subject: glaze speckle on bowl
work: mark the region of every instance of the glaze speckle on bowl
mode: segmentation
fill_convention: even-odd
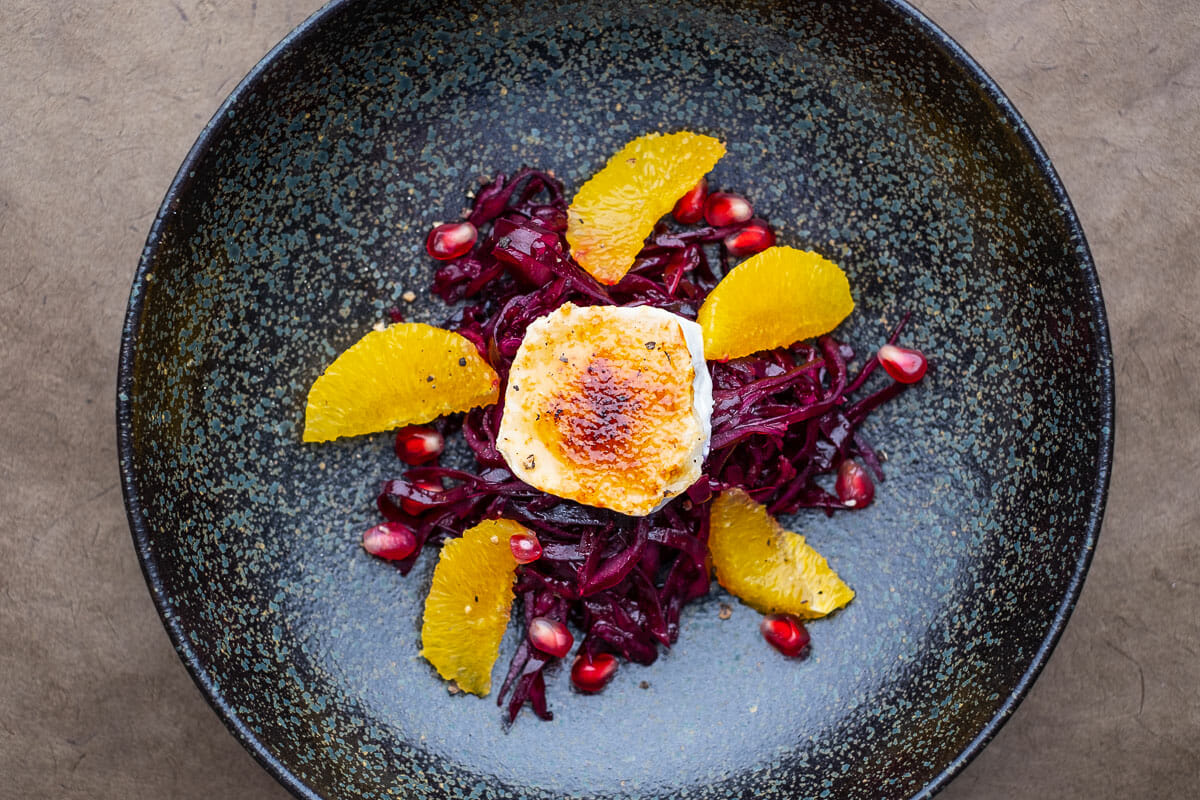
[[[911,9],[891,0],[851,3],[406,5],[364,0],[332,3],[274,50],[227,101],[187,159],[153,228],[132,289],[119,375],[118,426],[127,510],[145,573],[170,635],[196,680],[239,739],[296,795],[308,798],[692,797],[907,798],[936,792],[997,731],[1043,665],[1074,603],[1097,536],[1111,461],[1112,362],[1097,277],[1076,219],[1044,155],[1002,94],[956,46]],[[386,434],[313,446],[300,443],[306,391],[328,362],[399,305],[409,320],[440,323],[448,312],[427,290],[433,267],[422,246],[432,224],[457,217],[477,176],[528,164],[555,170],[572,192],[625,142],[645,132],[686,129],[718,136],[730,148],[709,181],[748,195],[785,244],[819,251],[847,271],[857,307],[839,332],[868,353],[905,312],[914,312],[903,341],[927,352],[933,365],[923,383],[874,415],[864,432],[888,456],[887,477],[870,509],[829,519],[814,513],[789,519],[858,593],[845,611],[812,625],[813,656],[787,662],[760,640],[757,614],[715,589],[685,612],[679,644],[649,669],[626,664],[600,696],[572,694],[565,669],[551,678],[552,723],[525,714],[506,732],[491,701],[451,694],[418,652],[421,609],[435,558],[430,551],[406,579],[358,547],[362,530],[378,521],[372,500],[380,481],[400,474]]]

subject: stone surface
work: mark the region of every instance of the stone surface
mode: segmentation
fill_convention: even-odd
[[[130,278],[162,194],[204,122],[254,62],[319,4],[311,0],[43,3],[12,0],[0,38],[0,381],[0,395],[8,404],[0,429],[0,798],[282,798],[288,795],[243,751],[207,706],[172,650],[143,583],[130,542],[118,486],[112,410],[117,346]],[[926,0],[917,5],[960,42],[1004,87],[1050,154],[1078,210],[1098,264],[1112,327],[1118,382],[1117,458],[1104,530],[1078,608],[1041,680],[995,741],[941,796],[952,800],[1049,797],[1094,799],[1200,796],[1199,622],[1200,513],[1188,500],[1200,437],[1196,309],[1200,307],[1200,276],[1194,264],[1200,233],[1191,222],[1200,203],[1200,27],[1190,0],[1010,2],[1006,0]]]

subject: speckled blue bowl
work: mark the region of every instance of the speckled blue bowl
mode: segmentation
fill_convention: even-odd
[[[1009,716],[1045,662],[1076,599],[1099,529],[1111,457],[1113,390],[1110,350],[1097,277],[1075,215],[1045,156],[1008,101],[963,51],[916,12],[895,0],[828,3],[531,3],[480,7],[335,1],[280,44],[233,93],[190,152],[154,224],[132,290],[120,364],[118,411],[121,465],[132,533],[154,598],[181,657],[231,731],[300,798],[634,797],[927,798],[955,775]],[[398,472],[386,434],[313,447],[299,442],[306,390],[330,359],[400,304],[412,319],[439,321],[446,311],[425,292],[432,268],[421,247],[430,223],[457,215],[475,176],[531,163],[556,170],[572,191],[624,142],[646,131],[688,128],[716,134],[730,144],[713,180],[748,194],[789,244],[818,250],[845,266],[859,306],[841,332],[870,348],[905,310],[915,312],[907,336],[935,361],[929,379],[872,419],[867,435],[891,457],[876,503],[863,513],[793,519],[859,593],[847,610],[813,625],[814,653],[806,662],[784,661],[759,639],[756,614],[735,602],[731,620],[718,619],[719,591],[688,609],[678,645],[651,668],[625,666],[602,696],[573,695],[562,672],[550,682],[553,723],[524,716],[506,733],[492,701],[452,695],[418,655],[419,617],[433,558],[405,578],[358,547],[379,481]]]

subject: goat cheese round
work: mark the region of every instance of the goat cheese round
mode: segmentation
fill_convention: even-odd
[[[510,370],[497,446],[515,476],[538,489],[563,498],[633,516],[644,516],[657,510],[698,480],[711,437],[712,385],[703,354],[703,337],[699,325],[662,309],[650,307],[577,306],[568,303],[529,325]]]

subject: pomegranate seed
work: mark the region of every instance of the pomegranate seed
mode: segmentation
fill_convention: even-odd
[[[510,549],[517,562],[521,564],[527,564],[537,560],[541,557],[543,549],[536,535],[531,532],[520,532],[510,536],[509,543]]]
[[[422,426],[410,426],[399,429],[395,436],[394,450],[397,457],[407,464],[415,466],[427,463],[437,458],[444,450],[444,438],[441,433],[434,429]]]
[[[672,213],[675,219],[682,224],[694,224],[699,222],[704,218],[706,201],[708,194],[707,180],[702,178],[696,185],[677,201]]]
[[[538,649],[552,656],[560,658],[565,656],[570,650],[573,644],[573,636],[564,624],[555,620],[545,617],[534,617],[530,623],[528,633],[531,642]]]
[[[417,540],[411,529],[402,523],[396,522],[386,522],[370,528],[363,534],[363,547],[370,554],[388,560],[402,560],[410,556],[417,549]]]
[[[765,640],[773,647],[787,657],[796,657],[802,655],[809,645],[811,638],[803,624],[794,616],[787,614],[772,614],[764,617],[760,625],[760,630]]]
[[[924,355],[918,350],[903,348],[890,344],[886,344],[879,348],[877,356],[880,363],[888,374],[895,380],[901,383],[911,384],[920,381],[926,373],[927,361]]]
[[[608,653],[599,653],[592,656],[582,652],[574,661],[571,672],[571,681],[580,692],[591,693],[600,691],[614,675],[618,666],[618,661],[614,656]]]
[[[704,216],[709,225],[720,227],[746,222],[753,217],[753,208],[747,199],[738,194],[723,192],[716,192],[709,195],[705,205]]]
[[[857,508],[865,507],[872,502],[874,494],[874,487],[873,482],[866,470],[854,460],[846,459],[839,467],[835,484],[835,490],[839,499],[844,505]]]
[[[726,236],[723,243],[730,254],[737,257],[753,255],[774,245],[776,240],[773,232],[766,222],[760,219],[753,219],[745,227]]]
[[[412,516],[418,516],[427,510],[431,505],[415,498],[402,497],[401,502],[401,507],[404,512]],[[425,479],[409,480],[411,486],[431,494],[437,494],[445,490],[441,482]]]
[[[451,260],[466,254],[475,244],[477,237],[477,229],[469,222],[459,222],[455,223],[444,223],[436,226],[429,233],[426,244],[427,252],[437,260]]]

